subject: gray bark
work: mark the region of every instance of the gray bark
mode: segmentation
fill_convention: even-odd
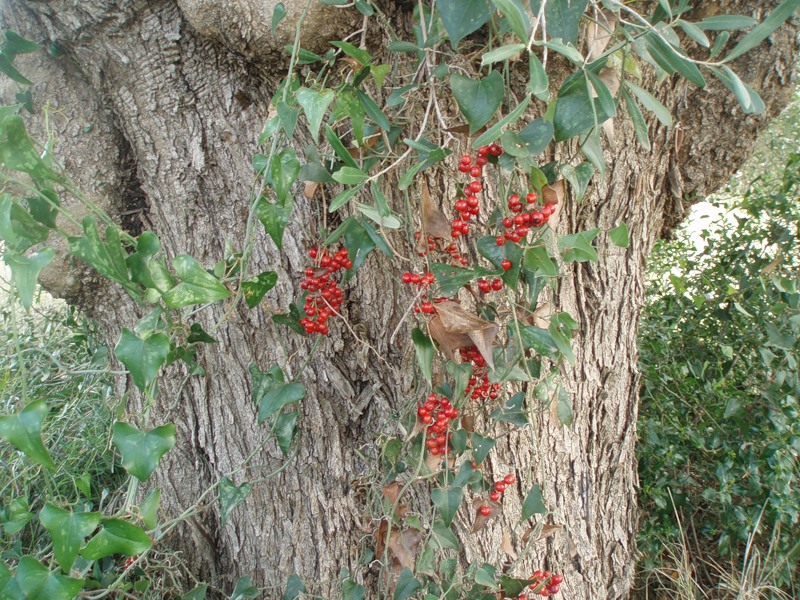
[[[637,372],[636,326],[645,283],[645,259],[662,231],[676,225],[685,209],[671,194],[680,181],[679,199],[712,191],[742,162],[755,135],[789,98],[796,47],[793,30],[785,28],[748,55],[738,68],[768,102],[768,116],[744,117],[729,92],[713,84],[701,91],[671,77],[658,91],[660,98],[677,116],[678,125],[668,130],[650,119],[653,152],[642,152],[626,117],[618,118],[616,152],[606,151],[609,171],[580,204],[566,199],[558,231],[564,234],[599,226],[604,233],[624,220],[630,229],[631,247],[616,249],[602,232],[598,243],[599,263],[566,265],[552,303],[581,322],[573,344],[578,362],[561,370],[576,419],[571,428],[559,426],[547,411],[537,414],[532,429],[502,436],[485,469],[495,474],[518,473],[518,494],[507,493],[505,517],[475,535],[469,533],[473,508],[464,506],[456,520],[464,559],[497,563],[508,558],[500,547],[506,530],[517,552],[524,550],[518,520],[522,495],[532,483],[542,483],[550,513],[546,523],[562,527],[551,538],[534,544],[517,576],[545,567],[565,574],[565,599],[625,598],[630,594],[635,556]],[[51,120],[65,166],[78,185],[135,234],[143,227],[157,232],[170,256],[187,253],[208,267],[221,258],[226,240],[240,249],[254,186],[251,159],[284,65],[275,49],[291,41],[301,2],[289,2],[290,14],[273,42],[268,29],[274,2],[250,0],[224,3],[190,0],[76,2],[7,0],[2,9],[6,26],[36,41],[55,41],[67,51],[63,58],[29,57],[21,64],[32,80],[38,119],[48,101],[58,117]],[[345,311],[350,328],[337,323],[300,376],[306,387],[298,455],[280,474],[259,485],[222,527],[216,506],[190,520],[165,543],[180,549],[199,577],[228,592],[238,575],[250,574],[259,585],[276,586],[266,596],[277,597],[290,572],[297,572],[314,592],[330,598],[342,567],[373,585],[375,575],[358,564],[370,543],[369,518],[377,489],[367,487],[378,457],[377,433],[397,434],[398,416],[420,396],[412,377],[413,351],[406,334],[389,343],[411,298],[397,275],[408,267],[373,255],[348,287]],[[173,366],[161,386],[158,422],[175,422],[179,441],[154,477],[163,494],[163,515],[173,517],[195,502],[202,492],[255,451],[254,465],[234,477],[236,482],[259,479],[282,464],[281,453],[271,441],[259,451],[265,433],[256,425],[247,369],[252,361],[265,369],[310,346],[271,323],[271,312],[284,310],[299,297],[306,248],[317,241],[317,205],[299,197],[281,252],[259,230],[252,271],[279,271],[279,284],[259,309],[237,309],[214,335],[220,342],[199,356],[207,374],[180,386],[185,374]],[[90,311],[115,341],[120,327],[132,325],[141,313],[117,288],[64,259],[44,280],[48,288]],[[313,2],[303,37],[319,47],[362,24],[356,10],[325,12]],[[748,13],[752,2],[720,2],[721,12]],[[197,317],[208,328],[226,311],[223,305]],[[393,237],[402,254],[413,256],[413,242]],[[404,210],[402,197],[389,197],[398,211]]]

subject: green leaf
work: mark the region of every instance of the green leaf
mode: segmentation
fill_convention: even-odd
[[[589,183],[595,172],[595,168],[590,163],[582,163],[574,168],[572,165],[564,164],[559,167],[560,171],[570,184],[574,192],[576,201],[580,202],[583,198]]]
[[[13,580],[18,588],[20,595],[7,596],[3,593],[3,600],[7,598],[16,600],[16,598],[35,600],[71,600],[77,596],[83,588],[85,581],[52,573],[45,566],[35,559],[29,556],[23,556],[19,561]],[[0,594],[4,591],[0,589]]]
[[[146,481],[157,467],[163,455],[176,444],[175,426],[170,423],[154,428],[149,431],[142,431],[127,423],[116,422],[113,427],[112,441],[120,452],[122,465],[128,473],[134,476],[141,481]]]
[[[717,16],[704,17],[701,21],[696,23],[697,27],[703,30],[717,31],[743,29],[755,25],[759,22],[754,18],[750,16],[738,15],[715,15]]]
[[[735,94],[745,114],[760,114],[766,109],[765,104],[758,94],[748,85],[743,82],[734,71],[725,65],[720,68],[708,67],[727,88]]]
[[[479,253],[490,261],[495,268],[502,270],[502,264],[503,260],[510,260],[512,264],[511,270],[503,271],[502,279],[510,287],[515,287],[518,280],[522,261],[522,248],[517,243],[509,242],[501,246],[497,246],[495,236],[485,236],[478,240],[477,247]]]
[[[329,212],[334,212],[346,204],[363,189],[363,184],[355,187],[345,189],[334,198],[329,207]]]
[[[4,54],[0,54],[0,71],[16,82],[25,85],[32,85],[32,82],[20,73],[9,59]]]
[[[365,67],[370,65],[372,61],[372,57],[370,53],[365,50],[356,47],[348,42],[340,41],[332,41],[331,45],[340,49],[347,55],[355,59],[360,65]]]
[[[609,231],[609,237],[614,244],[621,248],[629,248],[629,234],[627,225],[623,222],[620,225]]]
[[[505,45],[482,55],[481,60],[481,67],[485,66],[517,56],[524,50],[526,49],[526,45],[521,43]]]
[[[288,456],[291,445],[295,437],[297,430],[298,412],[289,412],[287,413],[281,413],[275,418],[273,430],[280,448],[284,456]]]
[[[299,401],[304,397],[306,392],[303,384],[297,383],[286,384],[281,369],[274,365],[264,374],[254,362],[249,368],[250,373],[253,380],[252,389],[252,397],[254,402],[258,407],[258,423],[261,424],[274,414],[290,403]]]
[[[33,41],[25,39],[13,30],[4,30],[5,42],[2,53],[11,60],[20,54],[31,53],[42,49],[41,45]]]
[[[435,352],[434,345],[428,336],[419,328],[415,328],[412,332],[412,337],[415,347],[418,361],[420,368],[429,384],[432,382],[432,363]]]
[[[20,302],[26,310],[31,307],[36,284],[40,273],[55,257],[55,252],[53,248],[47,247],[36,253],[29,256],[18,254],[4,253],[3,258],[10,269],[12,276],[12,283],[17,291]]]
[[[435,276],[440,288],[440,293],[444,296],[451,297],[458,292],[460,288],[481,277],[498,276],[502,274],[497,271],[480,267],[473,269],[465,269],[441,263],[433,263],[431,266],[431,271]]]
[[[64,572],[69,573],[85,538],[91,534],[99,525],[101,518],[101,512],[73,512],[61,509],[47,501],[40,512],[39,517],[41,524],[50,534],[53,541],[53,551],[57,561]]]
[[[583,65],[584,61],[583,55],[574,47],[570,44],[563,43],[557,40],[551,40],[544,42],[537,42],[536,45],[546,47],[565,57],[577,66]]]
[[[523,42],[527,43],[530,36],[530,31],[531,27],[529,18],[525,8],[519,0],[491,0],[497,9],[502,12],[503,16],[508,23],[510,28],[519,38]]]
[[[451,88],[460,110],[470,126],[470,134],[474,133],[489,121],[494,115],[502,103],[504,91],[504,83],[502,75],[497,70],[480,80],[475,80],[455,72],[451,77]]]
[[[433,523],[431,531],[433,538],[439,545],[443,549],[461,550],[461,546],[458,539],[452,530],[441,520],[437,520]]]
[[[356,94],[367,115],[373,120],[377,126],[387,132],[391,131],[391,124],[386,116],[377,104],[367,95],[360,90],[356,90]]]
[[[527,580],[512,578],[504,575],[500,577],[499,582],[506,596],[510,598],[514,598],[518,596],[529,586],[537,582],[539,580]]]
[[[153,334],[145,339],[139,337],[129,329],[123,328],[122,334],[114,350],[116,356],[128,370],[134,383],[143,392],[155,379],[161,366],[165,364],[170,350],[170,341],[168,336],[161,332]]]
[[[335,132],[329,125],[326,125],[326,138],[333,148],[338,158],[345,164],[355,169],[359,169],[359,165],[348,151]]]
[[[473,459],[478,464],[482,464],[489,452],[493,449],[496,444],[495,440],[491,438],[482,436],[476,432],[472,432],[470,437]]]
[[[594,100],[586,78],[582,72],[577,72],[566,80],[559,91],[553,119],[555,139],[558,142],[593,130],[611,116],[604,110],[602,105]]]
[[[265,271],[255,277],[242,281],[242,290],[247,306],[252,309],[260,303],[266,293],[276,285],[278,278],[277,273],[273,271]]]
[[[397,229],[401,227],[402,223],[398,216],[389,210],[387,214],[382,214],[382,212],[379,208],[360,203],[355,201],[354,205],[356,209],[378,225],[390,229]],[[374,194],[374,187],[373,189],[373,196]]]
[[[283,595],[282,600],[297,600],[301,593],[306,593],[306,587],[302,580],[293,572],[289,577]]]
[[[309,125],[309,130],[314,141],[318,140],[318,135],[326,110],[335,97],[334,91],[328,89],[320,91],[315,91],[301,86],[296,93],[296,97],[298,102],[305,112]]]
[[[155,487],[142,502],[138,507],[139,515],[144,526],[148,529],[153,529],[156,527],[158,520],[158,509],[160,504],[161,494],[161,490]]]
[[[136,286],[131,283],[128,272],[125,253],[120,240],[120,229],[114,225],[106,228],[106,241],[101,241],[95,218],[90,216],[83,219],[82,226],[86,237],[74,238],[69,238],[69,251],[92,267],[101,274],[119,283],[131,291],[136,291]]]
[[[495,141],[502,133],[503,128],[508,125],[515,123],[522,115],[530,102],[530,96],[526,96],[520,104],[512,111],[507,115],[501,119],[476,139],[473,143],[473,148],[479,148],[480,146],[487,145]]]
[[[525,427],[529,422],[527,413],[523,408],[524,398],[524,392],[518,392],[506,401],[501,407],[496,409],[490,414],[490,418],[496,421],[506,422],[521,427]]]
[[[342,590],[342,600],[364,600],[366,592],[365,588],[352,580],[343,581]]]
[[[221,521],[224,528],[228,516],[233,509],[244,501],[248,497],[252,490],[252,484],[246,481],[237,487],[228,477],[223,477],[220,481],[218,488],[219,490],[219,499],[221,507]]]
[[[37,400],[28,404],[17,414],[5,416],[0,416],[0,437],[21,451],[32,461],[45,467],[50,470],[55,470],[56,466],[42,440],[41,435],[42,423],[50,411],[45,400]]]
[[[195,259],[188,255],[181,255],[172,260],[172,265],[181,281],[178,285],[167,291],[163,296],[166,305],[171,308],[180,308],[192,305],[211,303],[230,297],[230,293],[224,285],[215,277],[204,269]]]
[[[657,119],[664,125],[668,127],[672,125],[672,115],[666,107],[647,91],[627,80],[624,83],[636,96],[644,108],[654,113]]]
[[[710,41],[701,28],[699,28],[695,23],[687,22],[689,21],[678,20],[677,23],[686,34],[688,36],[703,47],[708,48],[710,47]]]
[[[594,167],[599,171],[601,175],[605,174],[605,159],[600,138],[600,134],[599,130],[594,130],[588,134],[581,144],[581,151]]]
[[[535,483],[529,491],[523,503],[521,521],[526,521],[536,514],[545,514],[547,511],[540,486]]]
[[[523,265],[525,269],[545,277],[557,277],[559,273],[559,269],[555,262],[551,259],[547,250],[544,246],[533,246],[526,251],[523,260]]]
[[[370,177],[360,169],[347,166],[345,166],[333,173],[333,178],[338,182],[347,185],[355,185],[363,183]]]
[[[122,554],[126,556],[136,556],[148,550],[152,545],[152,541],[142,528],[121,519],[113,518],[102,519],[102,530],[94,536],[80,553],[81,556],[89,560],[97,560],[115,554]]]
[[[588,261],[595,262],[598,260],[597,252],[592,245],[592,242],[599,232],[599,228],[591,230],[558,237],[558,246],[563,258],[564,262],[584,262]]]
[[[784,0],[781,4],[772,11],[767,18],[741,39],[731,52],[725,57],[724,61],[728,62],[748,52],[757,46],[768,37],[786,21],[800,5],[800,0]]]
[[[651,150],[651,144],[649,138],[648,128],[644,120],[643,114],[634,100],[626,88],[622,86],[621,92],[633,124],[637,139],[646,152]]]
[[[404,567],[398,578],[397,584],[394,591],[393,600],[406,600],[412,596],[417,591],[422,588],[422,584],[414,577],[410,569]]]
[[[290,197],[286,203],[273,203],[265,196],[261,196],[257,202],[255,214],[279,250],[282,250],[282,239],[285,229],[294,206],[294,201]]]
[[[559,350],[549,331],[533,326],[526,326],[520,330],[525,349],[532,349],[539,354],[547,357],[551,359],[556,359],[559,354]]]
[[[243,598],[254,598],[261,595],[257,587],[254,586],[251,576],[242,576],[237,581],[233,592],[229,600],[240,600]]]
[[[208,584],[202,584],[197,587],[189,592],[181,596],[179,600],[205,600],[208,588]]]
[[[438,0],[436,5],[443,24],[453,48],[456,48],[460,40],[477,30],[489,20],[492,14],[487,5],[486,0]]]
[[[270,173],[272,186],[275,190],[278,201],[284,205],[292,186],[297,179],[300,171],[300,165],[293,148],[286,147],[270,162]]]
[[[589,0],[548,0],[545,9],[545,15],[548,38],[558,38],[573,44],[577,44],[580,20],[586,9]],[[542,4],[542,0],[531,0],[530,4],[533,15],[538,16]]]
[[[677,72],[687,79],[700,87],[704,87],[706,83],[697,65],[689,60],[677,49],[664,41],[655,33],[651,32],[642,38],[649,54],[658,65],[668,73],[673,73]]]
[[[531,156],[536,156],[545,150],[553,138],[554,132],[553,124],[549,121],[540,118],[533,121],[517,134],[519,141],[523,143],[525,152]]]
[[[271,32],[274,37],[277,28],[281,21],[285,18],[286,14],[286,9],[283,2],[279,2],[273,10],[272,18],[271,23]]]
[[[464,496],[463,488],[459,487],[451,487],[450,489],[440,488],[434,488],[431,492],[431,498],[434,505],[439,511],[441,517],[444,524],[449,528],[463,500]]]
[[[557,401],[556,411],[559,421],[562,425],[569,426],[572,424],[574,418],[570,403],[569,394],[563,386],[559,386],[556,395],[556,403]]]
[[[5,251],[23,253],[32,246],[47,239],[49,232],[47,228],[36,222],[29,212],[11,199],[10,195],[4,195],[0,200],[0,239],[5,240]]]

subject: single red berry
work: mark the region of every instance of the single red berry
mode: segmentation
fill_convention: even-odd
[[[479,166],[485,166],[488,162],[486,156],[479,155],[476,159],[476,164]]]
[[[489,154],[493,156],[497,157],[503,154],[503,150],[502,147],[497,144],[491,144],[488,149]]]
[[[480,166],[476,165],[476,166],[471,167],[469,171],[471,177],[476,178],[480,177],[482,173],[482,169]]]
[[[491,286],[493,290],[498,291],[502,289],[504,284],[503,283],[502,279],[498,278],[494,278],[491,283]]]
[[[536,192],[532,192],[527,194],[526,198],[526,202],[529,204],[534,204],[538,201],[538,196]]]
[[[513,474],[510,474],[506,475],[503,481],[504,481],[506,485],[513,485],[516,483],[516,479],[514,475]]]
[[[489,146],[482,146],[477,151],[479,156],[483,156],[484,158],[488,153],[489,155]]]
[[[563,576],[559,574],[553,574],[551,578],[551,584],[558,585],[560,585],[564,580]]]
[[[469,165],[471,164],[472,159],[470,155],[463,155],[460,160],[460,164]]]
[[[489,495],[489,499],[494,502],[498,502],[501,497],[500,493],[496,491],[492,491]]]
[[[482,505],[479,509],[478,513],[482,516],[487,517],[491,515],[491,508],[487,505]]]
[[[471,169],[469,165],[466,165],[462,163],[461,162],[458,166],[458,170],[463,173],[468,173]]]
[[[422,312],[427,314],[431,314],[434,313],[434,307],[432,303],[427,301],[422,303],[421,308]]]
[[[310,258],[315,259],[317,259],[316,258],[318,254],[318,249],[315,247],[310,247],[308,253]]]
[[[412,279],[412,274],[408,272],[404,272],[406,273],[403,273],[402,278],[403,283],[407,284],[411,283]]]
[[[483,187],[480,181],[473,181],[468,186],[471,192],[476,193],[482,191]]]
[[[496,239],[496,245],[499,246],[504,246],[504,245],[506,241],[504,236],[497,236]]]
[[[501,262],[501,265],[502,269],[507,271],[511,269],[512,268],[512,264],[510,260],[506,259]]]
[[[466,200],[458,200],[455,204],[454,208],[458,212],[463,212],[469,209],[469,206]]]
[[[494,485],[495,490],[500,493],[504,492],[506,488],[506,484],[502,481],[497,481]]]
[[[507,217],[503,219],[502,223],[503,227],[507,229],[511,228],[514,224],[513,219],[509,218],[511,217]]]

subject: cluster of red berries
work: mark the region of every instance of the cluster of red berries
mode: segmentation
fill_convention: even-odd
[[[305,277],[299,286],[308,292],[304,306],[304,311],[307,316],[299,320],[307,334],[319,333],[326,336],[329,332],[327,321],[329,317],[339,315],[338,311],[343,301],[343,292],[331,275],[342,269],[348,269],[352,267],[352,262],[348,257],[348,251],[344,246],[334,254],[330,254],[327,250],[320,251],[315,247],[311,247],[308,254],[315,262],[315,266],[305,269]]]
[[[429,272],[422,275],[405,272],[402,276],[402,282],[405,284],[410,284],[417,285],[421,289],[425,289],[436,281],[435,276]]]
[[[486,361],[480,353],[476,346],[468,346],[460,349],[460,355],[463,362],[471,362],[473,365],[473,374],[470,378],[465,392],[474,400],[489,398],[493,400],[497,399],[503,384],[498,383],[492,384],[489,382]]]
[[[560,586],[563,582],[563,576],[559,574],[554,574],[549,571],[536,570],[530,578],[536,581],[528,587],[532,593],[547,597],[555,594],[559,592]],[[533,600],[533,597],[525,594],[517,596],[517,600]]]
[[[482,176],[483,168],[488,162],[488,156],[498,157],[503,154],[503,150],[498,144],[492,144],[488,146],[483,146],[478,149],[477,155],[473,165],[473,158],[469,155],[462,155],[457,169],[463,173],[468,173],[474,180],[465,185],[464,190],[465,197],[456,201],[455,209],[460,218],[454,219],[451,224],[451,236],[455,239],[470,232],[469,222],[472,217],[481,214],[477,194],[483,191],[483,184],[480,180]]]
[[[459,253],[455,243],[450,243],[442,250],[448,254],[453,262],[461,264],[463,266],[467,266],[469,263],[468,259]],[[426,256],[430,252],[436,250],[436,240],[441,238],[437,238],[429,236],[427,239],[427,249],[424,249],[418,252],[418,256]],[[418,241],[422,232],[416,231],[414,234],[414,239]]]
[[[506,490],[507,486],[515,485],[516,481],[516,477],[512,474],[508,474],[501,480],[495,482],[492,490],[489,495],[489,501],[496,503],[500,501],[502,493]],[[485,504],[479,507],[478,512],[481,516],[487,517],[491,515],[492,510],[490,506]]]
[[[542,208],[538,209],[534,207],[528,212],[523,211],[523,206],[519,195],[514,194],[509,197],[507,205],[510,211],[516,215],[504,218],[502,223],[507,232],[497,237],[496,242],[498,246],[503,246],[507,240],[518,242],[529,234],[531,228],[538,228],[547,223],[550,217],[555,211],[556,205],[552,203],[545,204]],[[538,200],[538,196],[534,191],[526,195],[526,205],[535,205]]]
[[[435,456],[447,453],[448,449],[449,437],[447,430],[451,421],[457,419],[460,412],[451,404],[449,399],[445,397],[438,398],[435,393],[431,393],[427,398],[426,402],[418,407],[417,414],[421,422],[428,427],[429,435],[425,443],[429,450],[430,454]]]
[[[490,281],[484,278],[478,279],[477,286],[479,291],[484,294],[489,293],[493,290],[497,291],[501,290],[504,286],[503,280],[499,278],[495,278]]]

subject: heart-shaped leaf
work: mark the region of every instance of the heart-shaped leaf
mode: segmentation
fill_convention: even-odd
[[[3,593],[2,598],[14,598],[58,600],[72,600],[83,588],[84,580],[67,577],[50,572],[48,568],[30,556],[25,556],[20,559],[11,586],[15,583],[19,590],[19,595],[15,594],[7,596]],[[0,594],[5,590],[0,589]]]
[[[287,147],[282,150],[277,156],[274,156],[270,164],[270,172],[271,182],[276,193],[277,199],[281,204],[285,203],[294,182],[296,181],[300,171],[300,164],[296,157],[294,149]]]
[[[181,308],[185,306],[215,302],[229,297],[230,293],[224,285],[215,277],[206,271],[195,259],[188,255],[180,255],[173,260],[172,264],[181,282],[163,295],[165,303],[171,308]]]
[[[498,71],[494,71],[481,80],[475,80],[463,75],[456,73],[451,76],[451,88],[460,110],[470,126],[470,135],[489,122],[501,105],[504,92],[504,83],[502,75]]]
[[[298,102],[305,112],[309,125],[309,130],[314,141],[317,140],[319,131],[323,118],[328,107],[335,97],[335,91],[328,89],[318,92],[302,86],[296,93],[296,97]]]
[[[244,501],[249,495],[253,487],[251,483],[245,482],[237,487],[228,477],[224,477],[220,480],[219,487],[219,498],[221,506],[221,519],[224,526],[228,516],[233,509]]]
[[[96,529],[101,519],[101,512],[73,512],[61,509],[48,502],[42,509],[39,515],[40,521],[45,529],[49,532],[53,541],[53,551],[56,559],[64,572],[69,573],[84,539]]]
[[[55,470],[56,466],[51,457],[41,438],[41,432],[42,424],[49,411],[45,400],[38,400],[28,404],[17,414],[0,417],[0,437],[21,451],[30,459],[36,463],[42,465],[51,470]]]
[[[161,332],[153,334],[145,339],[139,337],[129,329],[123,328],[122,334],[114,350],[116,356],[128,370],[134,383],[140,390],[144,391],[156,377],[161,366],[165,363],[170,350],[170,342],[168,336]]]
[[[247,306],[252,309],[260,303],[266,293],[276,285],[278,278],[277,273],[273,271],[265,271],[255,277],[246,280],[242,282],[242,289]]]
[[[133,557],[142,553],[152,547],[152,541],[143,529],[125,520],[114,518],[102,519],[102,529],[94,536],[79,554],[89,560],[97,560],[115,554],[120,554]]]
[[[256,206],[256,215],[280,251],[282,248],[282,239],[285,229],[294,206],[294,202],[292,198],[287,198],[287,203],[271,203],[266,196],[260,197]]]
[[[12,275],[12,282],[18,293],[20,302],[27,311],[32,305],[35,287],[40,273],[55,257],[55,249],[47,247],[30,256],[8,253],[4,254],[3,259],[10,268]]]
[[[169,423],[145,432],[127,423],[118,422],[113,425],[112,441],[120,452],[122,464],[126,471],[141,481],[146,481],[155,469],[163,455],[176,444],[175,426]]]
[[[456,48],[460,40],[478,29],[490,19],[491,13],[485,0],[438,0],[436,5],[440,16],[453,48]]]
[[[536,484],[532,486],[523,503],[521,520],[526,521],[534,515],[537,514],[545,514],[547,511],[540,486]]]
[[[445,525],[449,527],[453,520],[457,512],[464,497],[464,492],[462,487],[451,487],[450,489],[440,488],[436,488],[431,491],[431,500],[438,510]]]

